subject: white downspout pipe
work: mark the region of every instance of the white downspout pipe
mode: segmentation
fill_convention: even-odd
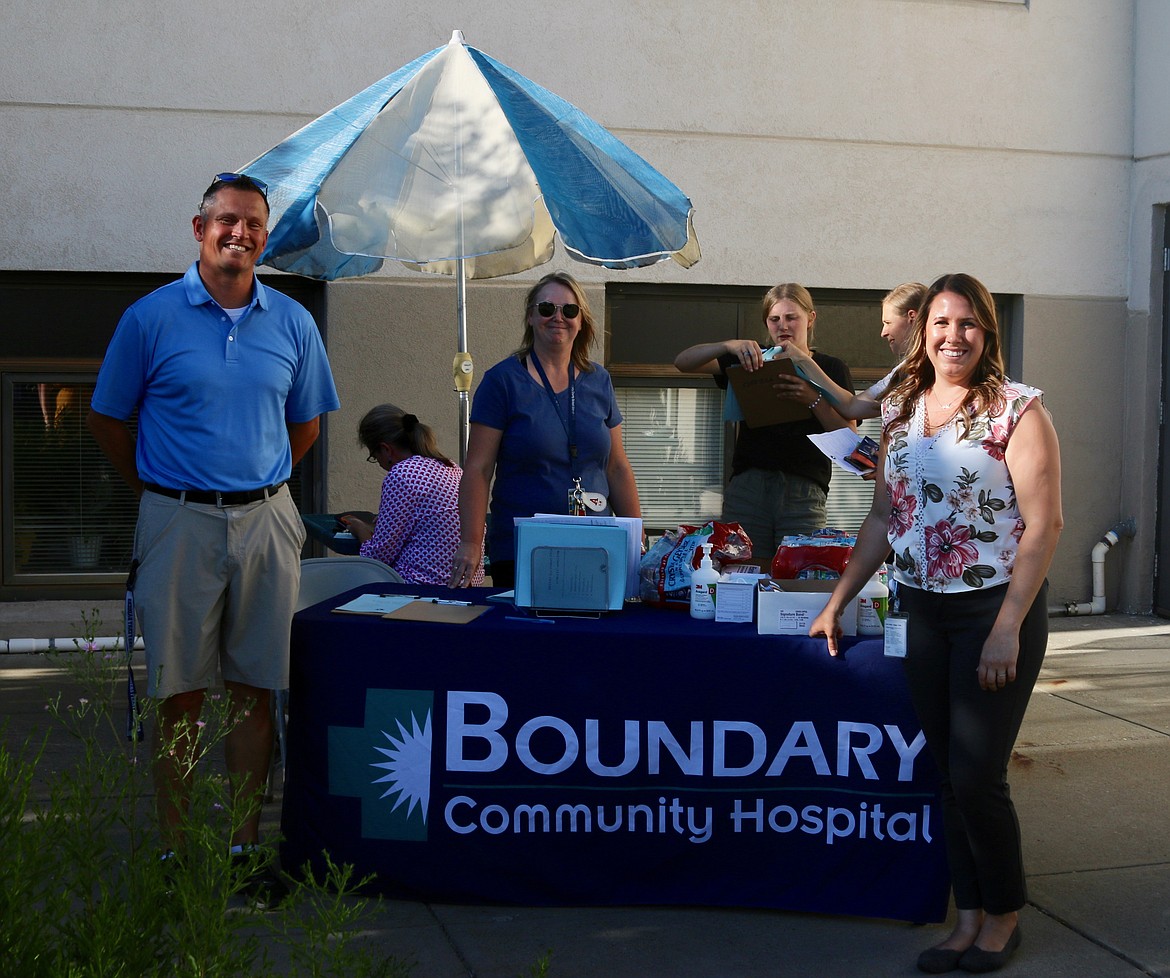
[[[1105,610],[1104,560],[1107,553],[1122,537],[1131,538],[1136,534],[1136,519],[1131,517],[1113,526],[1093,548],[1091,553],[1092,567],[1092,598],[1090,602],[1071,603],[1050,606],[1048,611],[1049,617],[1064,616],[1095,615],[1103,614]]]
[[[96,651],[124,651],[122,636],[97,637],[88,642],[75,637],[65,638],[47,638],[43,639],[25,638],[0,639],[0,651],[15,654],[28,654],[54,651],[61,652],[69,652],[81,650]],[[132,650],[141,650],[145,648],[142,637],[137,637]]]

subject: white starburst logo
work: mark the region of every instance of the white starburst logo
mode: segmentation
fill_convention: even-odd
[[[385,731],[381,733],[392,746],[387,748],[374,744],[374,749],[388,758],[385,762],[374,762],[370,766],[387,770],[387,774],[374,780],[372,784],[389,783],[388,789],[379,797],[385,798],[398,791],[399,795],[391,811],[396,810],[409,799],[407,817],[412,814],[416,806],[421,808],[422,820],[426,823],[429,800],[431,757],[431,714],[428,709],[421,730],[415,715],[411,713],[411,730],[407,730],[398,719],[398,738]]]

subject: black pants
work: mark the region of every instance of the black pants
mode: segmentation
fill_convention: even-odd
[[[1007,584],[984,591],[942,595],[902,586],[898,590],[900,610],[908,614],[908,647],[905,669],[913,702],[928,745],[941,774],[944,831],[956,905],[958,909],[981,909],[996,915],[1020,910],[1026,900],[1020,829],[1007,781],[1007,765],[1048,645],[1047,586],[1045,582],[1021,626],[1016,679],[996,692],[985,691],[978,685],[977,668],[983,646],[1006,593]]]
[[[513,588],[515,584],[515,562],[511,560],[505,561],[497,561],[493,559],[489,565],[489,572],[493,587],[508,588]]]

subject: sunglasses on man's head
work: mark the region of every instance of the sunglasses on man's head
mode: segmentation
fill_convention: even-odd
[[[267,201],[268,191],[268,184],[250,175],[230,172],[216,174],[213,183],[239,184],[247,188],[255,188]]]
[[[541,317],[548,318],[553,317],[558,309],[562,312],[564,319],[574,319],[580,314],[580,306],[575,303],[568,303],[561,305],[555,304],[549,301],[542,301],[533,306]]]

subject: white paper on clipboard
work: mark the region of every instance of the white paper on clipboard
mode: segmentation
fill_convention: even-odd
[[[417,600],[418,595],[390,595],[369,593],[361,595],[346,603],[332,609],[334,613],[378,615],[388,614]]]

